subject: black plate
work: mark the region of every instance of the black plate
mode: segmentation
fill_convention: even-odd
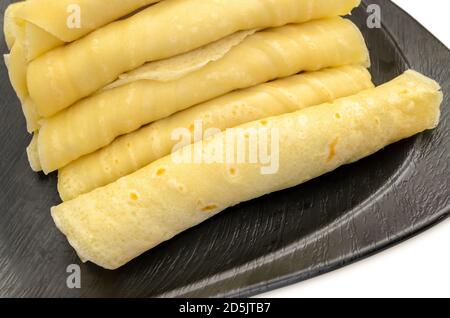
[[[439,128],[388,147],[375,155],[300,186],[239,205],[161,245],[116,271],[106,271],[92,264],[81,264],[82,289],[74,290],[66,288],[66,269],[69,264],[80,264],[73,250],[53,224],[49,211],[51,206],[59,203],[56,187],[56,175],[46,176],[31,173],[24,150],[31,137],[25,133],[25,127],[18,101],[9,84],[5,67],[1,64],[0,77],[0,141],[2,154],[0,160],[0,296],[114,297],[185,296],[249,296],[303,280],[338,268],[380,251],[412,236],[437,223],[449,215],[450,110],[448,94],[444,99],[442,120]],[[450,90],[449,50],[403,11],[387,0],[369,0],[382,6],[383,29],[367,29],[365,5],[358,9],[352,17],[363,31],[372,55],[372,73],[377,84],[390,80],[411,67],[439,81],[445,93]],[[10,1],[1,1],[2,12]],[[7,53],[1,38],[1,52]]]

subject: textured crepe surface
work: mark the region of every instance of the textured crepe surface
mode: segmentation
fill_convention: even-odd
[[[170,81],[178,79],[188,74],[201,68],[211,62],[220,59],[233,47],[237,45],[250,35],[254,34],[258,30],[246,30],[234,34],[199,49],[171,58],[149,63],[129,73],[121,75],[118,80],[104,88],[103,90],[107,90],[115,88],[140,80]],[[27,120],[28,131],[31,132],[37,131],[40,127],[39,123],[40,119],[36,113],[31,100],[28,96],[22,103],[23,111]],[[33,171],[42,171],[41,165],[36,165],[39,160],[37,137],[35,137],[30,145],[29,149],[33,149],[37,151],[28,151],[28,158]]]
[[[302,71],[314,71],[329,67],[334,67],[351,64],[368,65],[368,51],[361,33],[351,21],[340,18],[331,18],[295,25],[291,25],[262,31],[250,36],[233,48],[222,58],[177,80],[166,82],[143,80],[135,82],[99,93],[76,104],[55,116],[44,121],[40,130],[38,146],[40,159],[44,172],[48,173],[61,168],[84,155],[91,153],[111,143],[116,137],[133,131],[144,125],[169,116],[174,113],[237,89],[249,87],[275,79],[292,75]]]
[[[21,7],[25,2],[19,2],[9,5],[6,9],[4,15],[4,23],[3,28],[6,44],[10,50],[13,46],[17,36],[20,31],[21,27],[20,23],[14,19],[16,13]]]
[[[18,97],[22,100],[28,95],[28,91],[26,79],[26,68],[24,47],[22,41],[17,41],[13,46],[9,54],[5,55],[5,62],[8,68],[9,75],[10,81]]]
[[[8,44],[11,49],[17,37],[17,24],[19,23],[22,30],[27,48],[27,61],[31,60],[52,49],[65,43],[74,41],[91,32],[136,10],[144,6],[157,2],[159,0],[111,0],[107,1],[101,0],[27,0],[10,5],[6,13],[8,18],[5,21],[4,28]],[[79,9],[80,15],[79,24],[71,28],[68,24],[68,19],[71,12],[76,12],[74,8]]]
[[[147,165],[153,161],[169,154],[178,142],[170,136],[177,129],[184,128],[190,131],[195,131],[195,122],[200,120],[204,131],[211,128],[221,130],[266,117],[294,111],[333,100],[337,98],[352,95],[373,86],[369,72],[362,66],[345,66],[316,72],[309,72],[268,83],[226,95],[178,113],[149,125],[125,136],[119,138],[105,148],[77,160],[60,170],[58,177],[58,190],[63,201],[72,199],[81,194],[89,192],[97,187],[106,185]]]
[[[346,14],[359,4],[359,0],[234,0],[217,0],[213,1],[195,0],[168,0],[157,4],[125,20],[114,22],[67,46],[53,50],[31,62],[27,71],[27,81],[30,94],[41,116],[48,117],[67,107],[117,79],[120,74],[136,68],[147,62],[158,60],[187,52],[241,30],[279,26],[289,23],[298,23],[320,18]]]
[[[276,191],[297,185],[325,173],[374,153],[389,144],[434,127],[438,124],[442,94],[437,83],[413,71],[409,71],[398,78],[377,88],[364,91],[356,95],[292,113],[269,118],[244,125],[239,129],[277,129],[281,140],[279,152],[279,171],[275,174],[262,175],[258,164],[216,164],[174,163],[171,156],[165,157],[136,172],[109,185],[52,208],[52,215],[58,227],[66,236],[83,260],[88,260],[109,269],[116,269],[151,248],[233,205]],[[220,146],[226,142],[226,134],[222,133],[207,140],[205,146]],[[195,144],[179,150],[195,149]]]
[[[176,80],[188,74],[200,69],[209,63],[220,59],[234,47],[242,42],[249,36],[258,31],[254,29],[237,32],[224,38],[192,51],[170,58],[148,63],[137,69],[119,76],[119,79],[102,89],[106,90],[119,87],[140,80],[151,80],[165,82]]]
[[[29,62],[51,50],[64,44],[75,40],[107,24],[144,6],[159,1],[151,0],[132,0],[128,1],[118,0],[107,1],[101,0],[29,0],[11,4],[6,8],[4,20],[4,33],[7,44],[11,51],[5,58],[9,60],[8,70],[12,84],[21,102],[27,124],[27,129],[30,133],[39,130],[39,116],[34,102],[29,95],[27,79],[27,68]],[[74,8],[76,5],[80,10],[80,27],[70,28],[67,24],[70,8]]]

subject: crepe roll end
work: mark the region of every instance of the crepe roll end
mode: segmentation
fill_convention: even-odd
[[[36,172],[38,172],[42,171],[41,162],[40,164],[38,149],[38,133],[35,133],[30,144],[26,149],[27,155],[31,169]]]
[[[417,82],[421,82],[428,86],[433,90],[437,91],[438,93],[436,94],[435,101],[437,112],[435,119],[432,123],[429,129],[433,129],[437,127],[439,123],[440,119],[441,112],[440,109],[440,105],[442,104],[444,95],[443,94],[442,89],[440,84],[434,80],[412,69],[405,72],[405,75],[409,76],[412,80],[410,85],[412,86],[414,82],[414,80]]]
[[[59,213],[57,213],[57,211],[56,207],[52,207],[51,210],[51,215],[56,226],[62,233],[64,229],[64,232],[70,245],[73,247],[81,261],[84,263],[88,261],[88,256],[84,254],[82,246],[79,245],[76,240],[72,240],[71,237],[72,237],[71,232],[66,229],[71,228],[66,225],[67,221],[68,220],[64,219],[64,215]]]

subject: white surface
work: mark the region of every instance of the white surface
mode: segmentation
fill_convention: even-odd
[[[406,242],[372,257],[342,269],[299,284],[294,285],[263,294],[257,297],[402,297],[450,297],[450,219],[436,227]],[[428,29],[448,47],[450,47],[450,24],[449,20],[450,8],[450,0],[393,0],[400,6]]]
[[[449,19],[450,9],[450,1],[446,0],[394,0],[392,1],[401,7],[423,25],[449,48],[450,46],[450,23]]]
[[[448,246],[450,239],[450,219],[434,228],[418,236],[377,255],[341,269],[307,281],[257,296],[260,297],[294,298],[299,297],[305,298],[316,297],[378,297],[450,297],[450,250]]]

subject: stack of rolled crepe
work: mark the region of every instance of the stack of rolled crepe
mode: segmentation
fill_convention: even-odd
[[[117,1],[83,0],[73,1],[30,0],[11,5],[5,14],[5,36],[12,52],[7,57],[11,81],[22,103],[29,131],[35,134],[27,150],[32,170],[48,173],[59,170],[58,189],[65,203],[51,209],[55,222],[84,261],[90,261],[109,269],[118,268],[147,250],[235,204],[299,184],[369,155],[389,144],[437,126],[442,98],[439,85],[430,79],[411,71],[375,89],[368,71],[369,53],[361,33],[351,21],[340,17],[350,13],[360,0],[205,0]],[[203,149],[226,149],[229,133],[241,131],[279,131],[279,137],[270,141],[278,143],[279,167],[273,174],[261,174],[262,164],[211,160],[212,154]],[[80,29],[69,29],[68,24],[68,5],[81,7]],[[194,134],[178,143],[172,135],[181,128]],[[175,161],[185,153],[196,154],[203,160]],[[195,136],[196,122],[201,122],[208,134]],[[249,148],[253,138],[247,137],[241,146]]]
[[[4,14],[4,28],[5,38],[10,51],[5,57],[5,61],[8,67],[11,82],[21,102],[27,122],[27,128],[29,132],[35,132],[39,127],[40,113],[36,110],[34,98],[29,93],[27,78],[29,64],[43,56],[48,52],[79,39],[105,25],[153,3],[160,2],[156,0],[131,0],[127,1],[117,0],[106,1],[100,0],[28,0],[11,4]]]

